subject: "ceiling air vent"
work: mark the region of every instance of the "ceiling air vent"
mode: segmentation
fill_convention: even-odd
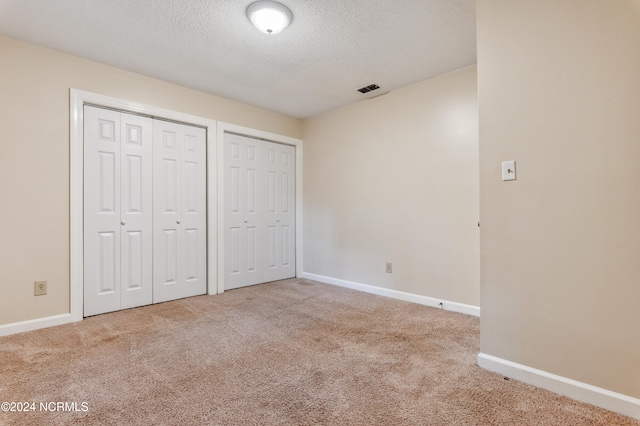
[[[369,85],[356,90],[360,91],[358,92],[364,93],[362,94],[381,88],[376,84],[371,84]]]

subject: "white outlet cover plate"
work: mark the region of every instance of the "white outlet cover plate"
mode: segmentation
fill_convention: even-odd
[[[511,161],[506,161],[502,162],[502,181],[516,180],[516,167],[515,160],[509,160]]]

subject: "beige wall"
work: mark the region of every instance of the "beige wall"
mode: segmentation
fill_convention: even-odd
[[[304,268],[305,272],[477,306],[479,302],[478,149],[476,70],[474,66],[401,89],[371,100],[366,100],[304,121]],[[393,274],[384,273],[387,260],[393,262]]]
[[[0,36],[0,201],[0,325],[69,312],[69,88],[74,88],[262,130],[298,138],[302,137],[302,122],[296,119],[100,64]],[[37,297],[33,295],[33,280],[48,280],[48,295]]]
[[[481,352],[640,399],[640,106],[640,0],[564,0],[512,1],[478,0],[478,73],[480,122],[481,300]],[[501,182],[500,161],[517,160],[517,182]]]

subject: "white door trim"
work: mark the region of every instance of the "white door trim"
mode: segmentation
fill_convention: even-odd
[[[217,192],[222,195],[218,199],[217,213],[218,223],[217,232],[218,238],[217,243],[218,263],[217,274],[218,293],[224,293],[225,262],[224,257],[225,247],[224,234],[224,220],[225,214],[224,195],[224,133],[234,133],[246,136],[294,146],[296,154],[295,162],[296,172],[295,180],[296,208],[296,277],[301,277],[303,270],[303,231],[302,227],[303,185],[303,140],[280,135],[222,122],[218,122],[217,129],[218,150],[217,179]]]
[[[71,88],[70,93],[70,311],[71,321],[79,321],[83,319],[84,266],[83,243],[83,210],[84,206],[83,191],[83,149],[84,145],[83,130],[84,123],[83,106],[87,104],[151,116],[203,127],[207,129],[207,221],[208,225],[207,232],[207,281],[208,295],[217,294],[220,284],[216,279],[221,275],[217,272],[218,258],[218,249],[217,228],[219,207],[218,196],[220,170],[215,157],[220,151],[222,143],[218,144],[217,122],[213,120],[156,107],[137,103],[75,89]]]

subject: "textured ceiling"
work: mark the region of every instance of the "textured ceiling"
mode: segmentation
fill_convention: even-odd
[[[268,36],[255,29],[246,17],[245,9],[254,0],[0,0],[0,34],[73,54],[82,57],[296,117],[304,118],[476,63],[475,0],[281,0],[294,14],[292,25],[279,34]],[[356,89],[376,82],[382,89],[362,95]]]

